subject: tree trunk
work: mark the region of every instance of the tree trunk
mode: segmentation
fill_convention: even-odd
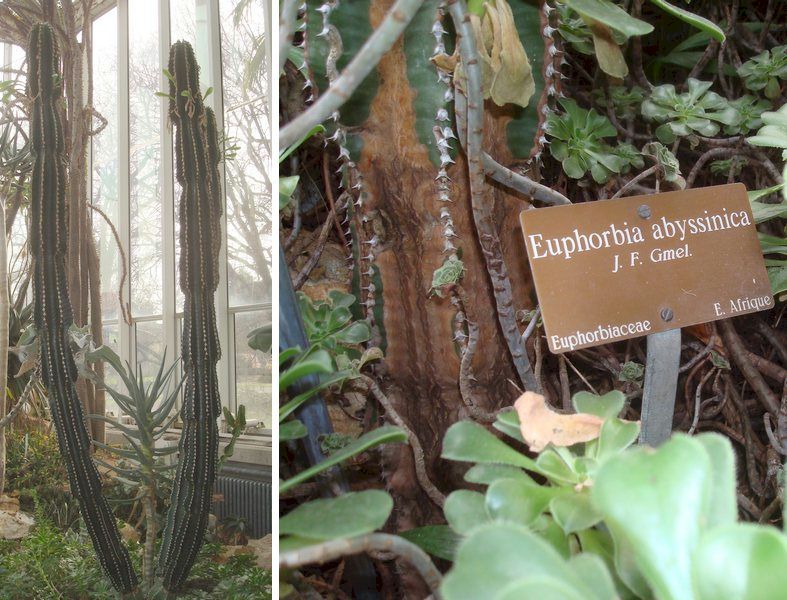
[[[440,215],[442,205],[435,182],[438,168],[430,161],[428,149],[417,137],[414,104],[416,93],[409,84],[405,54],[401,40],[379,63],[379,88],[360,134],[363,146],[358,168],[363,176],[365,197],[358,221],[363,253],[372,246],[367,242],[376,235],[373,263],[382,286],[382,323],[377,322],[386,351],[384,386],[392,403],[423,444],[428,472],[436,486],[446,493],[457,485],[465,468],[439,459],[445,429],[468,414],[458,386],[461,346],[455,339],[454,323],[458,309],[447,299],[430,294],[433,273],[447,258]],[[472,305],[467,312],[477,317],[480,344],[471,366],[476,379],[475,404],[490,411],[511,404],[516,396],[516,376],[499,327],[491,285],[474,227],[464,157],[459,155],[448,173],[452,181],[450,210],[465,271],[462,284]],[[532,307],[532,289],[517,215],[528,206],[525,200],[488,186],[485,200],[492,204],[506,262],[513,285],[516,310]],[[387,482],[399,505],[396,528],[402,530],[442,519],[442,512],[421,491],[415,478],[411,447],[392,447],[386,456]],[[511,116],[500,110],[486,118],[486,146],[502,163],[511,162],[506,150],[505,127]],[[393,2],[389,0],[376,0],[371,7],[371,22],[375,27]],[[370,277],[363,276],[360,287],[369,287]]]

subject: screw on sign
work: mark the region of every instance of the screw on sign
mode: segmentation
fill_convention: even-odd
[[[680,328],[772,308],[773,298],[745,187],[741,184],[726,185],[525,211],[521,215],[522,228],[550,351],[560,353],[647,335],[648,350],[642,408],[642,441],[655,445],[670,435],[680,353]]]

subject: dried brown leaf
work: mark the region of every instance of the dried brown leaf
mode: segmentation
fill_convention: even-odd
[[[520,39],[512,11],[506,0],[493,0],[485,4],[485,11],[482,18],[471,14],[471,21],[476,40],[482,73],[482,85],[484,98],[491,98],[494,103],[500,106],[511,103],[526,107],[535,91],[535,84],[530,63]]]
[[[612,30],[602,23],[589,19],[585,19],[591,30],[593,37],[595,51],[597,60],[602,71],[615,78],[622,79],[628,74],[629,70],[622,51],[619,45],[615,42]]]
[[[539,452],[549,444],[562,447],[569,446],[577,443],[590,441],[598,437],[604,419],[594,415],[580,413],[576,414],[561,414],[554,411],[547,405],[544,396],[531,392],[526,392],[513,404],[519,417],[521,433],[525,441],[532,451]]]

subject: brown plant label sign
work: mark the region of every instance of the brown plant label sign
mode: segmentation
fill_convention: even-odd
[[[524,211],[520,218],[550,350],[555,354],[768,309],[775,305],[745,187],[741,183],[719,186]]]

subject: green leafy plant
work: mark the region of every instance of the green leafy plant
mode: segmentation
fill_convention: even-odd
[[[787,536],[771,526],[744,524],[737,522],[734,454],[729,440],[715,433],[689,437],[679,433],[658,449],[631,446],[639,434],[639,425],[614,418],[623,405],[625,397],[617,391],[600,397],[584,393],[573,396],[576,410],[604,418],[598,438],[569,448],[549,445],[534,460],[501,441],[479,425],[467,422],[456,423],[446,434],[443,455],[449,459],[476,463],[465,475],[467,481],[487,487],[485,493],[462,490],[450,494],[444,512],[451,527],[462,536],[453,566],[440,587],[445,600],[468,600],[472,598],[513,599],[535,595],[574,600],[626,598],[694,599],[778,597],[787,582],[786,576],[767,576],[773,566],[787,559]],[[522,440],[514,413],[503,413],[494,426],[515,439]]]
[[[785,46],[778,46],[765,51],[743,63],[738,70],[738,75],[742,78],[747,89],[754,91],[762,90],[765,96],[770,99],[776,99],[781,93],[781,81],[787,79],[787,45]]]
[[[731,125],[725,125],[724,132],[731,135],[736,133],[747,134],[763,125],[762,117],[763,112],[770,110],[771,104],[766,100],[747,94],[736,99],[729,101],[729,105],[737,111],[738,115],[737,121]]]
[[[380,490],[366,490],[358,492],[350,492],[336,497],[309,501],[301,504],[279,519],[280,551],[292,550],[336,539],[347,538],[372,532],[383,526],[393,507],[393,501],[388,493]],[[296,347],[280,352],[280,397],[287,399],[287,389],[306,376],[325,376],[318,384],[285,401],[279,411],[279,440],[285,442],[305,437],[308,432],[302,422],[293,416],[294,411],[321,390],[344,380],[353,373],[348,370],[336,372],[334,362],[327,350],[319,348],[304,352]],[[279,492],[284,493],[350,459],[382,444],[407,442],[405,431],[393,426],[383,426],[364,434],[356,439],[341,439],[341,443],[326,445],[323,438],[324,451],[328,451],[325,459],[280,482]],[[282,581],[282,597],[290,585]]]
[[[646,143],[642,148],[642,154],[653,159],[658,164],[661,177],[666,181],[675,183],[681,188],[685,187],[685,181],[680,172],[680,165],[678,160],[671,150],[658,141]]]
[[[43,507],[36,514],[36,523],[28,537],[20,541],[0,541],[0,600],[58,600],[69,599],[118,600],[118,596],[94,559],[90,541],[84,533],[73,531],[61,531],[51,523],[47,510]],[[271,598],[271,572],[256,565],[254,556],[247,554],[225,556],[221,544],[207,542],[202,548],[193,569],[195,583],[178,594],[178,598],[210,599],[267,600]],[[139,543],[131,541],[124,544],[129,550],[133,564],[139,566],[144,548]],[[150,598],[165,598],[165,593],[158,589]]]
[[[693,78],[688,78],[688,91],[679,94],[671,83],[655,87],[648,98],[643,103],[641,109],[642,115],[647,119],[661,123],[655,132],[659,140],[666,144],[674,142],[676,138],[692,135],[714,136],[720,131],[720,125],[737,126],[740,116],[724,97],[709,90],[713,82],[703,82]]]
[[[579,107],[574,100],[564,99],[559,102],[566,112],[560,115],[551,113],[547,121],[547,132],[553,138],[549,146],[551,155],[561,162],[564,173],[574,179],[580,179],[589,171],[596,182],[604,184],[612,174],[620,173],[631,164],[641,164],[641,159],[633,148],[629,146],[615,148],[604,142],[605,138],[615,138],[617,133],[614,127],[607,118],[599,114],[593,109],[589,110]]]
[[[748,161],[746,157],[735,156],[728,159],[722,159],[710,162],[710,171],[714,174],[726,176],[732,175],[732,177],[736,177],[740,175],[743,169],[748,163]]]

